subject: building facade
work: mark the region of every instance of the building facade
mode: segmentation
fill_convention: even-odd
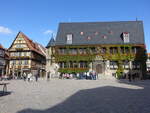
[[[49,43],[47,47],[50,51],[49,55],[51,56],[51,63],[55,63],[59,64],[59,73],[77,73],[90,71],[95,70],[99,76],[104,76],[110,78],[113,76],[117,77],[121,77],[129,74],[137,74],[139,78],[143,78],[145,74],[146,68],[146,51],[144,38],[143,23],[142,21],[124,21],[120,22],[100,22],[66,23],[60,23],[59,26],[56,38],[56,41],[50,41],[53,43]]]
[[[150,74],[150,53],[147,53],[147,63],[146,61],[147,67],[147,72],[149,72]]]
[[[6,74],[7,74],[8,66],[9,59],[9,55],[6,49],[5,50],[1,44],[0,45],[0,76],[2,76]]]
[[[10,54],[9,71],[9,73],[13,76],[21,77],[23,74],[24,73],[28,74],[30,72],[34,75],[38,74],[40,76],[44,76],[45,74],[46,56],[46,49],[38,43],[34,42],[27,37],[24,33],[20,32],[19,32],[14,40],[12,44],[8,50]]]

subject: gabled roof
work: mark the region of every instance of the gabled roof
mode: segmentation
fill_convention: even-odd
[[[49,42],[46,47],[47,48],[54,46],[55,46],[55,41],[53,37],[54,36],[52,36]]]
[[[67,23],[60,23],[59,26],[56,38],[55,45],[84,45],[107,44],[125,44],[122,37],[122,34],[125,32],[129,33],[129,38],[130,42],[127,44],[145,44],[144,37],[143,22],[141,21],[118,21],[116,22],[85,22]],[[72,44],[67,44],[66,41],[67,34],[72,34],[73,38],[72,40]]]
[[[15,41],[19,34],[23,35],[22,36],[22,38],[25,38],[23,39],[27,42],[26,43],[30,50],[31,50],[44,56],[45,56],[45,55],[41,49],[41,47],[40,49],[38,43],[33,42],[32,40],[27,37],[24,33],[20,32],[19,32],[16,37],[14,41]],[[14,42],[13,42],[9,49],[11,48]],[[44,48],[44,47],[43,46],[43,48]]]

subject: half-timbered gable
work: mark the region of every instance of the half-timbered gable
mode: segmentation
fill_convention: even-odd
[[[45,48],[43,47],[39,44],[35,42],[34,42],[25,35],[24,33],[20,32],[19,32],[9,49],[11,61],[10,59],[10,69],[11,73],[17,73],[17,76],[23,75],[21,74],[25,72],[27,73],[33,71],[34,74],[36,74],[41,70],[45,70],[45,69],[44,65],[46,64],[45,53]]]

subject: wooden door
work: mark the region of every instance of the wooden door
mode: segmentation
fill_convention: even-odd
[[[97,64],[96,67],[96,72],[98,73],[102,73],[103,72],[103,68],[102,64]]]

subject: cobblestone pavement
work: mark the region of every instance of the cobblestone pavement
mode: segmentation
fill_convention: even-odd
[[[142,81],[137,81],[129,83],[127,80],[119,80],[121,81],[113,80],[50,80],[49,82],[45,80],[40,80],[37,82],[25,82],[21,80],[6,81],[11,83],[8,86],[8,94],[4,96],[0,96],[0,113],[150,113],[150,80]],[[0,86],[0,91],[2,88]]]

